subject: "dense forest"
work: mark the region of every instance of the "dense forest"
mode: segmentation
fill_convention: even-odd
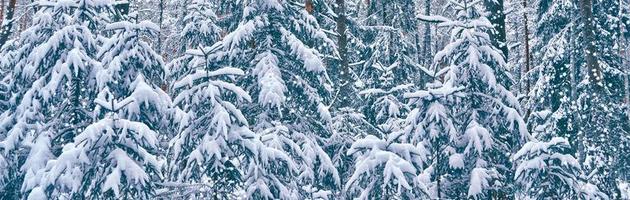
[[[630,199],[630,0],[0,0],[0,199],[409,199]]]

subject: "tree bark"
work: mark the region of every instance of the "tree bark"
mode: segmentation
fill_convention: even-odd
[[[13,19],[15,11],[16,5],[16,0],[9,0],[9,4],[6,10],[6,17],[5,17],[7,21],[6,23],[2,20],[0,20],[1,24],[0,25],[0,46],[3,46],[6,42],[11,34],[12,27],[14,23],[15,20]],[[4,0],[1,0],[3,3],[4,5]]]
[[[619,25],[621,33],[618,41],[620,47],[619,52],[621,59],[622,66],[625,66],[625,70],[626,74],[624,76],[624,102],[626,106],[630,106],[630,66],[630,62],[628,62],[630,58],[630,53],[628,43],[629,41],[626,32],[630,31],[630,27],[625,24],[622,16],[622,20],[619,20]],[[619,11],[618,15],[621,16],[630,10],[627,10],[622,7]],[[623,0],[619,0],[619,5],[624,5]],[[628,114],[630,117],[630,110]]]
[[[626,45],[622,45],[623,52],[622,56],[623,62],[622,62],[626,69],[626,73],[624,77],[625,95],[624,101],[625,101],[626,106],[630,106],[630,62],[628,62],[628,59],[630,59],[630,51],[627,50],[628,46]],[[625,43],[628,43],[628,40],[626,39]],[[629,115],[630,117],[630,112]]]
[[[508,59],[509,49],[508,51],[507,43],[505,25],[504,0],[484,0],[484,5],[490,13],[488,17],[489,21],[493,24],[494,30],[489,31],[489,34],[492,41],[493,46],[494,46],[501,51],[503,55],[506,60]]]
[[[160,29],[158,32],[158,37],[157,52],[158,54],[162,55],[162,31],[164,8],[164,0],[160,0],[159,3],[159,13],[158,26]]]
[[[603,80],[602,71],[600,66],[595,55],[597,51],[595,44],[594,28],[593,21],[592,4],[592,0],[580,0],[580,7],[581,21],[583,25],[583,43],[585,47],[586,53],[585,59],[586,61],[586,66],[588,70],[588,74],[590,82],[594,84],[595,87],[603,87]]]
[[[4,19],[4,12],[5,2],[4,0],[0,0],[0,25],[1,25]]]
[[[525,61],[524,66],[525,64],[522,74],[522,81],[523,81],[525,85],[523,93],[526,95],[529,93],[530,89],[530,85],[529,80],[527,74],[530,70],[531,69],[530,44],[529,45],[530,37],[529,39],[528,15],[527,11],[528,7],[527,2],[529,0],[523,0],[523,9],[524,9],[523,13],[524,35],[524,55]]]
[[[338,108],[350,107],[354,98],[354,90],[352,86],[353,80],[348,58],[347,51],[347,22],[346,13],[345,0],[336,0],[337,7],[336,15],[337,13],[336,26],[338,36],[338,40],[337,42],[339,55],[341,60],[339,74],[340,82],[339,80],[340,88],[338,97],[339,101]]]
[[[422,54],[424,64],[426,65],[431,63],[432,59],[431,44],[431,35],[430,24],[426,23],[424,28],[425,28],[424,32],[423,55]],[[425,10],[424,15],[426,16],[430,16],[431,12],[430,11],[431,0],[425,0]]]

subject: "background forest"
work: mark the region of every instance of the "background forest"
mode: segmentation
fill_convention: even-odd
[[[630,159],[630,0],[0,0],[0,199],[629,199]]]

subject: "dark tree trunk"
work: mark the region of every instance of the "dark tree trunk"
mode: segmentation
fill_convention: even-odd
[[[530,44],[528,20],[529,20],[527,12],[523,12],[524,35],[524,56],[525,60],[524,67],[522,74],[524,85],[524,89],[523,93],[526,95],[529,93],[530,89],[530,85],[529,80],[527,74],[530,70],[531,69]],[[527,0],[523,0],[523,9],[528,9]]]
[[[426,22],[425,26],[423,42],[423,56],[422,54],[424,64],[427,65],[431,64],[432,59],[431,44],[431,35],[430,24]],[[431,12],[430,11],[431,0],[425,0],[425,10],[424,15],[426,16],[430,16]]]
[[[1,25],[4,19],[4,14],[5,0],[0,0],[0,25]]]
[[[491,30],[489,34],[492,41],[493,46],[501,50],[506,60],[508,57],[508,49],[506,40],[505,19],[505,15],[503,7],[504,5],[504,0],[484,0],[484,5],[490,13],[488,17],[489,21],[493,24],[495,30]]]
[[[6,16],[4,19],[8,20],[5,24],[4,20],[0,20],[0,46],[3,46],[6,42],[11,34],[13,24],[15,23],[14,15],[16,6],[16,0],[9,0],[9,4],[6,10]],[[4,5],[4,0],[2,0],[2,1]]]
[[[336,0],[337,8],[336,12],[337,16],[336,22],[336,26],[338,37],[338,50],[341,61],[339,68],[339,78],[340,90],[338,96],[339,103],[338,108],[350,107],[354,98],[354,90],[352,86],[353,80],[348,58],[347,49],[347,37],[346,32],[347,27],[346,23],[347,23],[346,13],[345,0]]]
[[[595,37],[593,21],[592,4],[592,0],[580,0],[580,9],[581,19],[583,26],[583,42],[586,53],[585,56],[586,66],[588,70],[588,77],[592,84],[593,82],[595,87],[603,86],[603,80],[602,71],[600,66],[595,55],[597,51],[595,44]]]
[[[164,10],[164,0],[160,0],[159,3],[159,17],[158,26],[160,29],[158,33],[158,37],[157,52],[158,54],[162,55],[162,30]]]

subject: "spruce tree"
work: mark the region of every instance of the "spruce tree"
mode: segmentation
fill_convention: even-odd
[[[241,111],[237,106],[241,103],[251,101],[250,95],[240,87],[233,83],[234,79],[245,74],[242,70],[230,67],[218,66],[209,61],[207,53],[200,49],[190,49],[187,54],[175,60],[170,64],[170,69],[181,74],[171,87],[175,94],[174,102],[181,110],[175,119],[179,127],[175,136],[170,142],[168,171],[168,179],[174,183],[185,184],[190,184],[189,186],[175,185],[178,195],[199,198],[213,196],[227,198],[242,185],[243,166],[239,166],[241,156],[256,156],[258,150],[253,147],[255,139],[248,127],[249,123]]]
[[[49,197],[61,195],[73,198],[99,199],[104,198],[150,198],[154,193],[155,184],[161,179],[162,162],[158,157],[160,136],[158,130],[166,131],[166,120],[169,115],[170,99],[160,88],[166,73],[162,59],[148,44],[140,39],[144,35],[151,35],[157,31],[157,26],[149,22],[134,23],[127,20],[106,25],[105,32],[112,32],[112,36],[104,40],[97,56],[103,65],[94,72],[96,86],[99,90],[91,116],[97,119],[73,138],[69,144],[65,145],[57,158],[46,164],[44,169],[37,172],[37,177],[45,177],[36,182],[25,182],[25,189],[32,189],[28,197]]]
[[[38,9],[34,19],[34,25],[21,34],[19,38],[10,42],[4,47],[2,65],[7,66],[15,66],[11,72],[9,86],[12,93],[8,115],[3,118],[3,140],[0,146],[5,161],[8,165],[7,174],[3,174],[4,183],[1,188],[7,188],[7,198],[17,198],[20,192],[27,193],[37,181],[36,172],[45,167],[48,161],[60,155],[64,145],[72,142],[74,137],[92,122],[91,111],[98,91],[94,74],[100,69],[100,64],[95,58],[98,46],[96,31],[107,22],[111,4],[106,1],[97,3],[82,0],[58,2],[38,1],[33,5]]]
[[[386,135],[387,138],[381,139],[373,135],[369,135],[362,139],[355,141],[347,154],[359,154],[356,162],[355,171],[346,184],[345,189],[350,197],[361,199],[375,199],[390,198],[411,199],[426,198],[427,191],[426,187],[419,177],[422,167],[426,161],[426,153],[422,146],[414,146],[413,144],[402,142],[404,134],[399,131]]]
[[[455,133],[442,133],[440,140],[431,139],[428,134],[420,135],[421,131],[407,130],[411,138],[421,138],[426,140],[428,145],[438,149],[437,155],[428,155],[437,162],[444,154],[449,155],[449,163],[451,170],[445,170],[444,164],[438,166],[441,170],[432,172],[433,180],[441,180],[450,183],[439,189],[444,191],[442,198],[491,198],[512,195],[512,163],[509,156],[530,137],[521,115],[520,106],[513,94],[505,88],[511,81],[507,72],[504,59],[499,50],[493,46],[486,30],[493,28],[478,1],[452,1],[447,6],[454,14],[454,19],[436,16],[431,18],[440,21],[439,26],[449,27],[451,34],[451,40],[444,49],[437,53],[434,60],[437,68],[433,77],[441,83],[431,90],[407,94],[409,98],[425,99],[430,94],[443,94],[442,107],[447,118],[441,125],[445,131],[451,131],[449,120],[453,123]],[[424,124],[431,124],[434,117],[422,118],[427,114],[416,111],[409,122],[412,126],[420,127]],[[414,108],[422,108],[431,105],[431,101],[422,100],[416,103]],[[447,148],[449,143],[440,141],[449,141],[453,138],[454,148]],[[429,109],[420,109],[430,113],[436,113]],[[460,94],[451,96],[456,91]]]
[[[267,162],[273,161],[265,158],[267,153],[261,152],[249,156],[252,160],[244,165],[246,170],[242,173],[247,175],[244,187],[248,194],[257,194],[251,198],[294,198],[307,196],[313,189],[306,191],[297,185],[306,185],[317,190],[328,190],[339,183],[339,177],[327,154],[320,145],[326,135],[330,115],[324,103],[330,87],[319,51],[309,46],[318,41],[323,41],[332,46],[332,42],[328,39],[312,16],[301,6],[292,1],[253,1],[247,3],[243,11],[244,15],[238,27],[224,37],[215,47],[206,48],[208,63],[226,64],[243,69],[245,77],[239,78],[247,92],[252,95],[253,103],[244,108],[248,121],[254,122],[251,126],[263,145],[261,150],[283,152],[290,157],[278,160],[279,164],[270,166]],[[323,123],[319,117],[325,117]],[[300,177],[293,180],[293,176]]]

